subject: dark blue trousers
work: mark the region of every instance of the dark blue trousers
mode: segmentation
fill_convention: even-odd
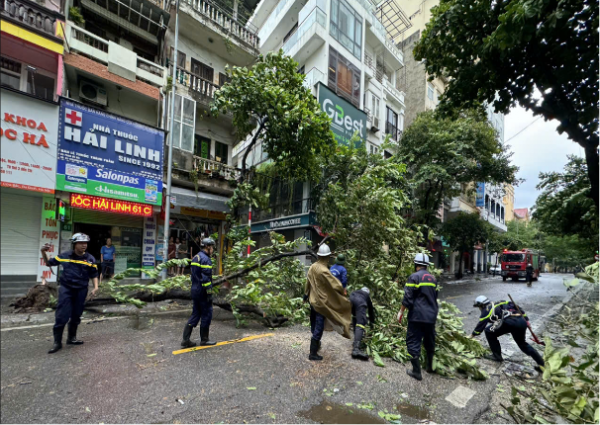
[[[318,341],[320,341],[322,337],[324,331],[325,321],[325,317],[317,312],[311,307],[311,314],[310,318],[311,326],[312,338]]]
[[[412,358],[419,358],[421,351],[421,344],[423,344],[427,352],[432,356],[435,351],[435,324],[410,321],[408,323],[406,340],[408,353],[410,354]]]
[[[205,290],[192,288],[193,311],[188,323],[191,327],[196,327],[200,321],[200,328],[207,328],[211,325],[213,309],[212,299],[212,295],[207,294]]]
[[[80,288],[73,288],[61,285],[58,289],[58,302],[55,314],[55,328],[60,328],[65,326],[69,321],[70,325],[77,326],[80,322],[83,311],[86,298],[88,291],[88,287]]]

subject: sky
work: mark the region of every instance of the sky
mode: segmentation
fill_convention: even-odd
[[[534,117],[532,113],[520,107],[516,107],[505,116],[504,129],[505,143],[511,146],[510,150],[515,153],[512,158],[513,164],[520,168],[517,177],[526,180],[515,188],[515,208],[532,208],[539,193],[535,187],[539,181],[538,174],[542,172],[561,171],[567,161],[567,155],[572,154],[584,157],[583,149],[577,144],[569,139],[565,133],[559,135],[557,131],[558,121],[554,120],[545,122],[543,118]]]

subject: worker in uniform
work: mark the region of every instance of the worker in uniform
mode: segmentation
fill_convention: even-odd
[[[200,346],[204,346],[215,345],[217,342],[209,340],[209,328],[211,323],[213,310],[212,297],[212,262],[211,257],[215,248],[215,241],[211,238],[204,238],[201,242],[201,249],[199,253],[193,257],[191,264],[191,277],[192,285],[191,292],[193,303],[193,309],[192,314],[183,331],[183,340],[180,346],[187,348],[197,346],[190,339],[193,329],[200,321]]]
[[[81,233],[76,233],[71,239],[73,249],[60,254],[50,259],[46,256],[51,246],[46,245],[41,249],[42,257],[48,267],[63,265],[63,270],[60,276],[60,284],[58,290],[58,300],[55,315],[55,324],[53,329],[54,339],[53,347],[48,351],[49,355],[58,351],[62,348],[62,338],[65,326],[68,322],[68,336],[66,341],[67,345],[82,345],[83,341],[77,340],[76,336],[78,327],[88,292],[89,280],[93,279],[94,288],[91,295],[95,296],[98,290],[98,268],[92,255],[86,252],[87,245],[90,240],[88,235]]]
[[[322,244],[319,248],[317,255],[319,259],[309,268],[305,290],[304,301],[310,303],[311,309],[311,331],[312,335],[310,347],[309,360],[318,361],[324,359],[318,353],[322,336],[326,327],[334,330],[350,340],[351,304],[345,295],[343,286],[332,274],[329,269],[329,260],[331,253],[329,246]]]
[[[500,343],[497,337],[510,333],[522,352],[533,358],[537,365],[536,370],[541,371],[538,366],[544,366],[544,361],[541,355],[531,345],[526,342],[526,333],[529,323],[526,314],[522,309],[520,310],[510,301],[499,301],[493,304],[485,295],[481,295],[476,298],[473,306],[479,308],[481,312],[479,321],[471,336],[473,338],[484,332],[493,355],[484,355],[485,358],[498,362],[503,362]]]
[[[423,342],[427,355],[427,373],[433,373],[433,359],[435,351],[435,326],[439,309],[437,301],[438,296],[437,287],[437,282],[434,276],[429,273],[427,269],[429,265],[429,255],[419,253],[414,257],[415,273],[411,274],[405,286],[403,302],[398,317],[403,317],[405,309],[409,309],[406,340],[408,353],[411,357],[412,370],[408,369],[406,374],[418,380],[422,380],[421,369],[419,360],[421,352],[421,346]]]
[[[362,349],[361,344],[367,324],[373,325],[375,322],[375,312],[370,295],[370,291],[368,287],[364,287],[359,290],[352,292],[350,296],[350,300],[352,305],[352,322],[354,329],[354,338],[352,356],[354,359],[368,360],[369,356]],[[368,314],[368,322],[367,319],[367,312]]]
[[[530,262],[526,267],[526,275],[527,285],[530,286],[532,285],[534,269],[532,264]]]
[[[347,296],[347,292],[346,288],[348,283],[347,271],[344,265],[345,263],[345,257],[343,254],[339,254],[336,259],[336,262],[330,269],[331,274],[339,280],[342,285],[344,289],[344,292]]]

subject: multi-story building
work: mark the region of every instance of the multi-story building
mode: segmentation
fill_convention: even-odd
[[[354,130],[345,128],[336,110],[342,109],[345,116],[357,121],[358,137],[371,153],[391,154],[382,150],[381,146],[387,135],[398,142],[404,129],[405,95],[401,89],[403,74],[403,54],[395,45],[388,31],[377,16],[377,8],[369,0],[263,0],[257,6],[249,23],[258,28],[259,42],[258,47],[261,53],[283,49],[284,53],[294,58],[299,63],[299,72],[305,73],[305,83],[319,101],[323,109],[332,119],[331,127],[338,143],[347,144],[354,134]],[[290,239],[302,236],[315,240],[320,237],[315,224],[308,184],[297,183],[289,187],[282,181],[284,195],[275,199],[289,200],[289,192],[293,190],[292,201],[280,204],[275,200],[270,212],[253,213],[251,231],[260,246],[269,242],[265,236],[269,230],[276,229]],[[249,165],[255,165],[265,160],[259,143],[249,157]],[[246,144],[241,142],[234,150],[234,155],[240,167]]]
[[[514,220],[515,217],[514,214],[515,193],[513,185],[507,184],[504,188],[504,192],[505,194],[503,200],[504,205],[505,209],[505,221],[508,222]]]
[[[54,253],[58,248],[58,225],[56,220],[55,183],[57,146],[58,95],[62,93],[63,81],[62,65],[63,51],[64,17],[57,3],[52,1],[4,0],[0,9],[1,29],[1,41],[0,48],[2,115],[0,135],[1,145],[1,188],[0,193],[1,217],[1,261],[0,292],[2,297],[10,297],[25,293],[27,289],[44,278],[51,282],[57,277],[40,264],[40,247],[46,243],[52,243]]]

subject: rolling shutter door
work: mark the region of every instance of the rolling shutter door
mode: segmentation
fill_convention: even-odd
[[[139,217],[125,215],[105,213],[101,212],[73,208],[73,223],[82,223],[102,225],[113,226],[130,227],[143,228],[143,218]]]
[[[1,254],[0,258],[2,275],[37,275],[40,252],[41,211],[43,198],[2,193],[1,198],[1,225],[0,229],[1,235]]]

